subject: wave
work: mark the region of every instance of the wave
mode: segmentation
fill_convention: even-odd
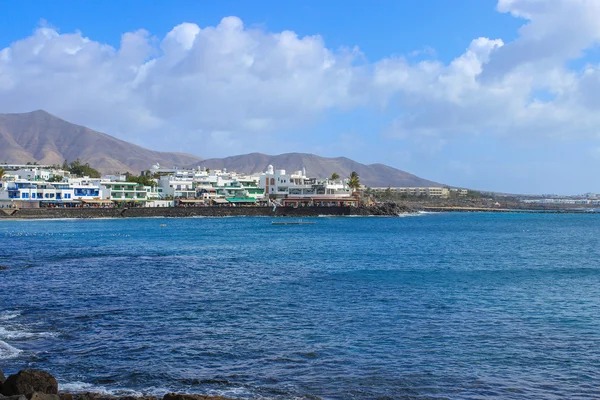
[[[30,332],[22,330],[9,330],[3,327],[0,327],[0,339],[24,339],[46,337],[51,337],[56,336],[56,333],[48,332]]]
[[[0,321],[5,321],[13,319],[21,315],[21,313],[17,311],[6,311],[0,313]]]
[[[16,348],[2,341],[0,341],[0,360],[8,359],[16,357],[23,351],[21,350]]]
[[[107,387],[102,385],[95,385],[90,383],[79,381],[73,381],[75,382],[59,383],[62,392],[79,393],[89,392],[112,396],[132,396],[136,397],[151,396],[155,396],[159,398],[170,392],[187,393],[193,393],[195,392],[181,387],[176,389],[167,387],[150,386],[139,390],[124,388]],[[289,400],[298,400],[315,399],[318,397],[289,394],[282,397],[280,393],[275,394],[267,393],[259,388],[254,388],[249,385],[239,385],[228,383],[225,387],[208,389],[203,395],[218,396],[222,396],[226,398],[258,398],[266,400],[284,399]],[[258,393],[259,397],[255,397]],[[267,388],[266,392],[269,392]]]
[[[73,393],[78,393],[87,392],[98,393],[113,396],[132,396],[136,397],[149,396],[154,396],[161,397],[165,394],[172,391],[171,389],[160,387],[148,387],[142,391],[124,388],[110,388],[100,385],[95,385],[90,383],[79,381],[73,381],[75,382],[60,383],[61,391]]]

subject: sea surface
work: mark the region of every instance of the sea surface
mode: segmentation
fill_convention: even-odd
[[[314,218],[315,225],[273,226],[270,218],[226,218],[0,221],[0,266],[9,266],[0,272],[0,367],[8,374],[24,368],[39,368],[55,374],[62,389],[101,391],[116,394],[163,394],[169,391],[224,395],[238,398],[269,399],[600,399],[600,215],[448,213],[412,215],[401,218],[364,217]]]

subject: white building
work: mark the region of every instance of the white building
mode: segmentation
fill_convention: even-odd
[[[358,205],[358,199],[354,197],[352,191],[347,184],[347,180],[341,180],[331,181],[328,179],[307,178],[305,169],[288,174],[285,170],[275,170],[273,166],[269,165],[266,172],[260,175],[259,179],[259,187],[264,190],[265,195],[273,199],[279,199],[285,205],[297,206],[318,205],[336,206],[349,205]]]

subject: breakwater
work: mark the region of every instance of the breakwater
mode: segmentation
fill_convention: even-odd
[[[182,207],[148,208],[144,207],[132,208],[42,208],[20,209],[15,210],[7,209],[0,211],[0,219],[53,219],[76,218],[86,219],[97,218],[134,218],[167,217],[177,218],[192,217],[218,217],[241,216],[290,217],[310,217],[323,215],[328,216],[349,216],[353,215],[364,216],[376,215],[381,216],[394,216],[412,211],[407,207],[392,203],[366,207],[304,207],[300,208],[284,207],[236,207]]]

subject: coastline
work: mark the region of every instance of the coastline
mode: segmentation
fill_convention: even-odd
[[[325,216],[396,216],[416,211],[406,206],[393,203],[386,203],[381,205],[366,207],[304,207],[300,208],[286,207],[261,207],[257,206],[249,207],[182,207],[148,208],[144,207],[134,208],[42,208],[20,209],[6,209],[0,210],[0,220],[39,219],[83,219],[128,218],[147,218],[158,217],[175,218],[198,217],[232,217],[253,216],[276,217],[295,217],[299,218]]]
[[[69,219],[110,219],[133,218],[178,218],[201,217],[293,217],[298,218],[328,216],[385,216],[394,217],[419,212],[439,213],[452,212],[471,213],[469,212],[512,213],[584,214],[593,214],[599,212],[594,210],[575,208],[537,208],[533,207],[527,208],[514,207],[502,208],[477,205],[470,206],[460,205],[436,205],[414,204],[383,203],[378,205],[353,207],[278,207],[277,208],[256,206],[242,207],[182,207],[148,208],[144,207],[130,208],[35,208],[13,209],[0,209],[0,221],[5,220]]]
[[[80,392],[59,390],[60,386],[54,376],[45,371],[33,369],[22,370],[12,375],[6,376],[0,368],[0,400],[116,400],[224,400],[234,400],[234,399],[218,395],[188,394],[169,392],[163,396],[139,395],[112,395],[107,393],[91,392],[84,391]]]

